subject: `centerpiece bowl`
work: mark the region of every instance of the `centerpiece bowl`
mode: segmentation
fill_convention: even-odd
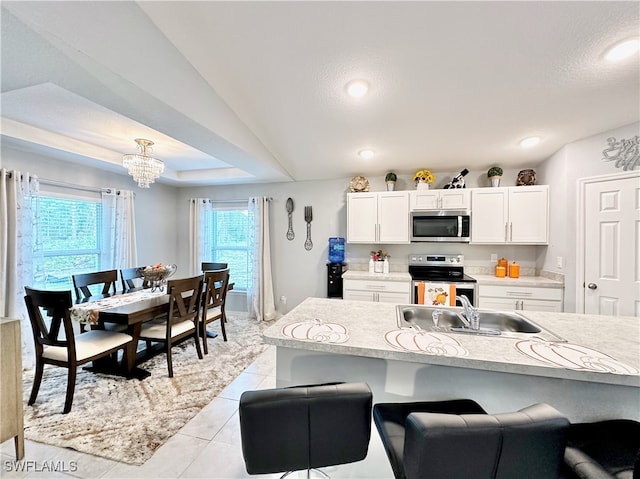
[[[163,291],[167,279],[175,273],[177,269],[177,264],[165,265],[158,263],[157,264],[144,267],[140,269],[145,284],[150,285],[152,292],[157,291]]]

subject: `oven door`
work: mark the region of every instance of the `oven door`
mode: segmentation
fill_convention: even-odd
[[[468,211],[444,211],[422,212],[411,212],[411,241],[416,242],[470,242],[470,215]]]
[[[412,280],[412,304],[422,304],[426,306],[448,307],[463,306],[459,300],[454,300],[455,296],[466,296],[472,305],[476,307],[476,283],[471,282],[449,283],[425,280]]]

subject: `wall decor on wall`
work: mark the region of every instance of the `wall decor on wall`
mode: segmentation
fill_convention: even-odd
[[[313,218],[312,211],[312,206],[304,206],[304,217],[307,224],[307,236],[306,240],[304,244],[305,250],[309,251],[312,249],[313,245],[311,238],[311,223]]]
[[[289,241],[294,240],[295,236],[292,225],[292,213],[294,209],[294,204],[292,198],[289,197],[286,201],[286,210],[288,214],[288,230],[286,236]]]
[[[635,135],[635,137],[628,139],[620,139],[618,142],[614,136],[607,139],[608,147],[602,153],[602,161],[615,161],[614,167],[621,168],[625,171],[632,170],[640,166],[640,135]]]

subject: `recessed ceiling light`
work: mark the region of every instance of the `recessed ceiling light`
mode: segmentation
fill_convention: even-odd
[[[541,138],[536,136],[532,137],[530,137],[522,139],[519,143],[519,145],[523,148],[530,148],[537,145],[540,142]]]
[[[621,61],[633,55],[640,50],[640,38],[636,37],[622,41],[618,43],[613,46],[607,51],[605,55],[605,59],[611,62],[616,62]]]
[[[374,154],[374,153],[372,150],[366,149],[358,152],[358,155],[363,159],[368,159],[366,160],[373,158]]]
[[[347,93],[351,96],[355,98],[360,98],[366,95],[369,87],[368,83],[362,80],[354,80],[350,82],[346,85]]]

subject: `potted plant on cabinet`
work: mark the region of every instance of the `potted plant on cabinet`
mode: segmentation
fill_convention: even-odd
[[[387,186],[387,191],[394,191],[395,187],[395,184],[397,180],[397,175],[393,172],[388,172],[385,177],[385,181]]]
[[[417,183],[416,184],[417,189],[429,189],[430,184],[435,181],[435,176],[427,169],[423,169],[416,172],[413,177],[413,181]]]
[[[494,187],[499,187],[500,185],[500,180],[503,173],[503,169],[497,166],[493,166],[488,170],[487,175],[491,181],[491,186]]]

